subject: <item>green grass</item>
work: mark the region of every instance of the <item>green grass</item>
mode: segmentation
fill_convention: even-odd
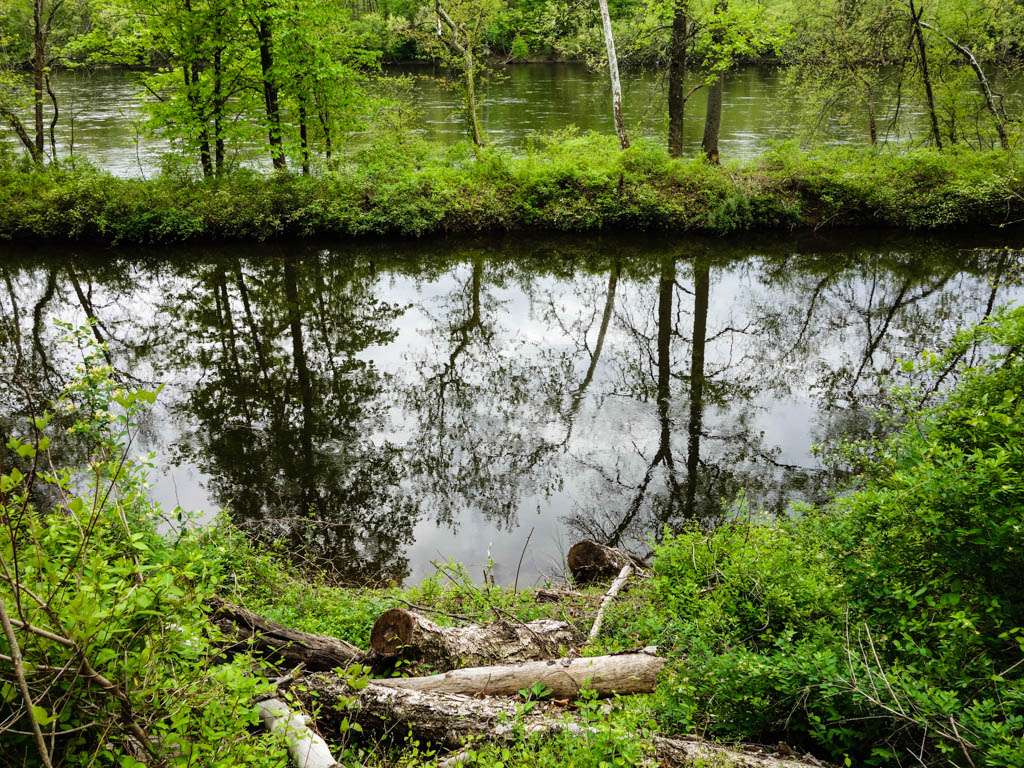
[[[91,168],[49,168],[41,171],[10,164],[0,170],[0,239],[117,244],[150,244],[222,241],[258,241],[277,238],[382,236],[418,237],[451,233],[645,231],[724,233],[754,230],[861,226],[927,230],[969,226],[999,226],[1023,218],[1024,186],[1017,155],[997,152],[915,150],[902,153],[856,149],[805,151],[783,144],[755,161],[712,167],[697,159],[670,159],[661,147],[643,142],[622,153],[609,137],[586,135],[547,139],[520,156],[492,148],[476,154],[466,146],[444,151],[414,141],[382,141],[356,154],[335,171],[314,177],[237,172],[215,182],[169,174],[148,180],[116,178]]]

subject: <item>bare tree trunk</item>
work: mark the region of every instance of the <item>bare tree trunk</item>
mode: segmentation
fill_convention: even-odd
[[[401,655],[428,662],[437,668],[446,669],[495,663],[505,664],[558,657],[564,650],[576,646],[576,633],[567,622],[545,619],[524,623],[498,622],[494,624],[456,627],[442,627],[414,612],[396,608],[384,612],[373,625],[370,641],[371,649],[381,657],[390,658]]]
[[[302,665],[309,670],[330,670],[364,660],[365,655],[356,647],[339,639],[297,631],[273,622],[243,607],[216,600],[212,604],[214,609],[211,618],[228,634],[252,643],[262,654],[291,666]]]
[[[302,174],[306,176],[310,175],[310,156],[308,140],[307,111],[304,96],[299,105],[299,129],[300,143],[302,162]]]
[[[32,62],[33,78],[34,134],[35,151],[33,156],[37,163],[41,163],[44,155],[45,141],[43,104],[44,81],[46,70],[46,38],[43,15],[44,11],[44,0],[34,0],[33,7],[33,58]]]
[[[269,19],[264,14],[256,22],[265,107],[268,123],[268,140],[273,167],[277,170],[284,170],[287,166],[284,152],[278,89],[273,68],[273,43],[272,30]]]
[[[650,648],[640,652],[582,658],[565,658],[516,664],[465,668],[425,677],[379,679],[372,681],[375,685],[439,694],[457,694],[475,696],[514,696],[538,683],[543,684],[554,698],[573,699],[585,686],[599,695],[649,693],[654,690],[658,674],[666,661],[656,655],[656,649]]]
[[[585,737],[589,731],[586,727],[566,720],[560,710],[553,712],[543,701],[528,712],[520,712],[520,702],[510,698],[475,698],[471,696],[436,694],[371,684],[356,694],[357,702],[350,715],[366,730],[377,734],[410,732],[421,741],[456,750],[462,748],[468,739],[482,739],[498,744],[521,738],[522,733],[542,735],[569,732]],[[693,768],[703,765],[727,765],[736,768],[819,768],[819,762],[775,758],[762,750],[723,746],[697,739],[669,739],[655,736],[654,743],[657,759],[661,765]],[[336,675],[316,674],[304,678],[305,685],[321,705],[354,695]],[[322,706],[318,725],[327,732],[336,724],[327,720],[340,719],[344,715],[329,706]]]
[[[59,110],[57,97],[55,92],[52,87],[49,75],[45,76],[45,86],[51,102],[52,108],[52,115],[49,127],[49,135],[51,151],[51,158],[52,162],[57,162],[57,153],[55,131],[59,116]]]
[[[215,175],[219,177],[223,174],[225,158],[225,144],[223,132],[223,114],[226,101],[223,94],[223,51],[218,38],[218,46],[213,59],[213,101],[214,165]],[[220,32],[220,26],[218,22],[217,32],[219,38]]]
[[[608,0],[598,0],[602,22],[603,35],[606,47],[611,85],[613,118],[615,127],[622,149],[629,148],[629,141],[622,112],[622,96],[619,70],[608,4]]]
[[[934,31],[946,40],[967,62],[975,73],[983,93],[988,111],[992,114],[1002,149],[1007,151],[1010,147],[1006,124],[1007,120],[1005,112],[997,102],[984,71],[977,59],[968,48],[960,44],[935,27],[925,22],[919,22],[919,26]]]
[[[475,59],[468,42],[465,46],[464,59],[465,63],[466,99],[467,119],[475,147],[484,147],[484,140],[479,119],[475,87],[476,73]]]
[[[627,563],[622,569],[602,599],[597,613],[588,636],[588,642],[592,642],[599,636],[602,626],[605,613],[608,607],[623,587],[633,572],[633,566]]]
[[[292,711],[284,701],[275,698],[262,701],[257,704],[262,724],[271,733],[280,735],[284,738],[290,756],[296,768],[335,768],[339,765],[334,759],[326,742],[308,726],[305,719],[299,714]]]
[[[711,163],[716,165],[720,163],[719,143],[722,114],[724,82],[725,77],[724,73],[719,75],[709,88],[707,99],[707,108],[702,142],[702,146],[706,159]]]
[[[669,56],[668,93],[669,128],[668,139],[669,154],[673,157],[682,157],[684,142],[684,119],[686,100],[684,92],[687,67],[688,27],[688,0],[675,0]]]
[[[917,44],[919,60],[931,125],[932,137],[937,149],[942,150],[942,142],[932,85],[929,71],[926,47],[920,19],[924,9],[916,10],[914,0],[909,0],[909,7],[912,18],[914,30],[914,36]]]

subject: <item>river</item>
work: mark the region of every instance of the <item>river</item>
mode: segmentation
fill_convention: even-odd
[[[1021,300],[1024,252],[981,236],[909,238],[886,233],[717,240],[628,237],[432,241],[419,244],[284,244],[93,252],[78,247],[5,247],[0,257],[0,425],[9,428],[65,386],[80,355],[54,321],[82,322],[91,314],[124,383],[164,388],[135,445],[155,452],[154,495],[168,510],[179,504],[207,522],[219,508],[257,538],[287,542],[287,552],[352,583],[414,582],[433,572],[432,561],[456,559],[479,579],[490,558],[498,582],[532,584],[559,573],[565,548],[580,535],[614,536],[642,551],[663,522],[712,522],[739,515],[790,512],[793,501],[819,500],[846,482],[844,467],[823,459],[813,447],[880,433],[875,413],[892,383],[931,383],[931,373],[906,374],[900,361],[915,360],[1003,303]],[[59,456],[74,462],[74,445],[58,439]]]
[[[120,176],[150,176],[158,172],[169,145],[148,127],[142,103],[147,99],[137,73],[125,72],[58,73],[54,83],[63,112],[57,130],[59,156],[66,158],[72,153]],[[574,129],[611,133],[610,98],[606,77],[580,64],[566,63],[514,64],[494,72],[482,90],[482,120],[489,142],[521,151],[529,142],[552,132]],[[764,151],[772,142],[790,138],[818,144],[866,143],[867,122],[857,105],[831,104],[827,114],[821,113],[803,90],[789,85],[785,69],[750,67],[729,75],[725,86],[721,144],[723,158],[750,158]],[[428,67],[395,71],[413,78],[409,87],[401,92],[412,113],[406,124],[410,131],[445,145],[466,139],[460,90]],[[661,72],[624,72],[625,116],[630,133],[664,143],[667,129],[665,80]],[[882,141],[907,142],[924,139],[927,129],[919,100],[909,89],[901,96],[900,121],[891,125],[888,121],[895,113],[896,93],[890,94],[879,121]],[[704,94],[699,91],[688,103],[684,133],[688,152],[698,153],[703,124]],[[257,143],[247,146],[229,143],[229,162],[260,167],[265,165],[264,151]],[[1018,108],[1020,83],[1007,84],[1011,110]],[[352,134],[348,143],[358,142],[362,134]]]

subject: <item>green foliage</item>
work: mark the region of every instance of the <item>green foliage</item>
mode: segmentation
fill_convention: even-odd
[[[78,378],[57,404],[55,413],[71,418],[67,435],[90,446],[90,461],[83,467],[53,466],[51,442],[66,439],[45,415],[29,421],[23,434],[10,440],[0,467],[0,602],[15,623],[15,636],[23,656],[33,718],[45,732],[58,732],[50,747],[63,765],[138,765],[143,734],[161,765],[282,767],[281,752],[273,739],[248,733],[258,722],[254,698],[267,690],[266,680],[241,656],[230,662],[215,657],[216,633],[208,622],[203,603],[210,596],[219,576],[200,541],[185,531],[170,539],[157,532],[163,515],[147,498],[146,465],[133,457],[130,447],[141,411],[155,399],[155,392],[122,390],[113,383],[102,354],[89,344],[91,333],[85,329],[72,337],[85,351]],[[29,708],[6,663],[0,672],[0,694],[22,733],[29,732]],[[4,733],[5,758],[33,757],[36,748],[30,737]],[[0,638],[0,651],[11,656],[10,642]],[[25,628],[29,625],[47,630],[45,636]]]
[[[964,372],[961,382],[942,404],[915,415],[898,435],[871,449],[871,464],[860,490],[839,498],[825,511],[807,510],[788,522],[733,522],[711,533],[689,531],[665,541],[656,558],[656,606],[665,620],[664,639],[686,657],[660,687],[660,719],[667,728],[705,728],[722,737],[768,741],[782,738],[867,765],[895,765],[908,748],[930,766],[965,760],[992,766],[1018,765],[1024,754],[1021,665],[1024,661],[1024,592],[1019,577],[1021,532],[1024,528],[1024,414],[1020,394],[1024,389],[1024,309],[1001,315],[961,338],[949,353],[928,363],[940,369],[958,361],[967,345],[981,341],[995,351],[982,366]]]
[[[0,170],[0,234],[1,238],[114,243],[172,243],[196,241],[250,240],[317,235],[385,235],[418,236],[443,232],[653,230],[723,233],[750,229],[866,225],[924,229],[999,223],[1020,217],[1021,183],[1016,157],[1000,153],[917,151],[896,155],[849,149],[802,153],[784,144],[758,161],[718,169],[696,160],[675,160],[647,141],[620,153],[612,138],[567,134],[536,143],[523,157],[492,148],[475,156],[463,146],[441,153],[412,140],[385,137],[338,171],[308,178],[279,175],[273,179],[241,170],[220,180],[205,181],[166,175],[148,181],[116,178],[85,167],[28,172],[9,166]]]

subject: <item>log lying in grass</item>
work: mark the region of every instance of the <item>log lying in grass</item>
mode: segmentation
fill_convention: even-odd
[[[471,625],[459,627],[442,627],[415,612],[396,608],[387,611],[378,618],[373,627],[370,642],[372,650],[382,658],[392,658],[400,655],[427,662],[444,669],[498,663],[510,664],[532,660],[556,657],[576,644],[576,633],[567,622],[546,619],[523,623],[503,621],[487,625]]]
[[[261,701],[257,704],[261,721],[265,728],[273,734],[283,737],[295,768],[334,768],[339,765],[334,759],[326,742],[309,727],[304,717],[290,709],[286,703],[279,699],[274,698]]]
[[[293,630],[256,614],[248,609],[219,600],[211,602],[213,607],[212,618],[228,635],[246,641],[251,641],[257,651],[263,655],[287,666],[304,665],[306,669],[321,672],[364,660],[364,655],[357,647],[340,639]]]
[[[567,564],[575,582],[582,585],[600,581],[608,581],[614,579],[626,565],[634,564],[633,559],[626,553],[591,540],[585,540],[572,545],[567,554]]]
[[[434,693],[461,694],[476,696],[514,696],[520,691],[540,682],[550,690],[553,697],[560,699],[575,698],[583,688],[588,688],[600,695],[649,693],[655,689],[657,675],[666,662],[656,655],[656,649],[650,648],[642,651],[605,656],[528,662],[517,664],[456,669],[442,674],[423,677],[380,679],[372,682],[381,686]]]
[[[411,732],[418,740],[457,751],[471,738],[491,743],[502,743],[518,738],[520,733],[543,735],[567,731],[584,734],[588,729],[566,717],[566,713],[542,702],[526,713],[521,712],[515,698],[484,698],[397,688],[372,683],[359,692],[356,708],[347,710],[347,715],[360,723],[364,731],[403,738]],[[697,739],[672,739],[656,736],[653,741],[660,765],[683,768],[690,766],[720,766],[724,768],[816,768],[820,763],[773,757],[761,750],[723,746]],[[305,682],[321,704],[353,694],[337,676],[323,674],[307,676]],[[321,713],[332,713],[331,707],[324,706]]]
[[[621,590],[633,572],[633,567],[631,563],[626,563],[621,570],[602,599],[597,613],[591,629],[588,635],[588,643],[594,641],[599,636],[606,610],[620,590]]]

